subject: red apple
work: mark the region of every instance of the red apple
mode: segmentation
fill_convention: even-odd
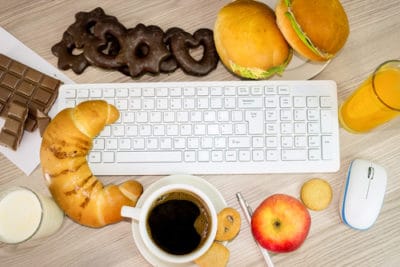
[[[257,208],[252,216],[251,225],[251,229],[254,236],[261,246],[273,252],[289,252],[299,248],[306,238],[310,229],[311,219],[309,212],[302,202],[291,196],[283,194],[274,194],[263,201]]]

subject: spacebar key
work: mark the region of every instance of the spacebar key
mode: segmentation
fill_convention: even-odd
[[[140,152],[120,152],[116,153],[116,161],[119,163],[138,163],[161,162],[178,162],[182,161],[182,153],[177,151],[173,151],[171,152],[167,151],[151,152],[142,152],[138,151]]]

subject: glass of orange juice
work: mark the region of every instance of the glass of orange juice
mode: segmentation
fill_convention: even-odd
[[[367,132],[400,115],[400,60],[391,60],[383,63],[360,85],[346,101],[342,103],[339,109],[339,118],[341,126],[350,132],[357,133],[362,133]]]

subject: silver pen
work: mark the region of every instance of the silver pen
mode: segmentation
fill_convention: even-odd
[[[235,194],[241,207],[245,215],[246,219],[250,226],[251,229],[251,220],[252,214],[253,212],[251,208],[240,192],[239,192]],[[264,258],[265,262],[268,267],[272,267],[274,266],[272,261],[267,250],[265,249],[255,240],[256,243],[261,253]]]

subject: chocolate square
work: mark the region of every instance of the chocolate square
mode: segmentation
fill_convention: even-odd
[[[16,150],[18,145],[18,141],[16,136],[4,131],[1,131],[0,134],[0,144],[1,144],[10,148],[13,150]]]
[[[40,80],[42,76],[42,74],[40,72],[33,69],[28,69],[26,73],[25,74],[25,78],[33,82],[34,82],[38,83]]]
[[[6,86],[12,89],[14,89],[17,85],[19,81],[19,78],[11,74],[7,73],[4,76],[4,77],[1,82],[1,84]]]
[[[19,85],[17,89],[17,92],[27,97],[31,97],[35,89],[35,85],[26,81],[22,81]]]
[[[4,55],[0,54],[0,68],[8,69],[8,67],[12,61],[12,60]]]
[[[4,125],[2,129],[7,132],[11,134],[16,135],[16,136],[20,134],[23,129],[23,125],[21,125],[21,122],[15,119],[11,118],[7,118]]]
[[[22,76],[24,73],[26,69],[25,65],[22,64],[16,61],[13,61],[10,66],[9,69],[9,71],[14,73],[20,76]]]

